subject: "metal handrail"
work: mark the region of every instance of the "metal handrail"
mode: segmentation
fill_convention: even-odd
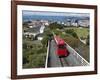
[[[50,45],[49,44],[49,40],[48,42],[47,53],[45,65],[45,69],[46,68],[48,67],[48,63],[49,51]]]
[[[66,43],[67,47],[67,49],[71,49],[71,50],[72,51],[74,52],[71,52],[75,57],[76,55],[76,58],[80,60],[82,65],[89,65],[89,63],[81,56],[71,47]],[[69,50],[69,51],[70,51],[70,50]]]

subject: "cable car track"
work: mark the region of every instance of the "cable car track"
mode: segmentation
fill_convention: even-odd
[[[60,61],[62,67],[70,66],[66,59],[64,58],[60,58],[59,57]]]

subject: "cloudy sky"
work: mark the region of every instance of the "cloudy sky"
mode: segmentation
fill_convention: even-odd
[[[84,17],[89,17],[89,13],[78,13],[66,12],[52,12],[40,11],[31,11],[23,10],[22,13],[24,15],[29,15],[27,16],[31,15],[30,16],[34,15],[47,16],[71,16]]]

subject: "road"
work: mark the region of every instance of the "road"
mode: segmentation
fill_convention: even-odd
[[[81,66],[80,61],[77,59],[76,58],[71,52],[68,57],[62,58],[60,59],[55,52],[56,48],[55,50],[56,46],[55,48],[55,43],[53,39],[50,44],[50,50],[49,54],[48,67],[62,67],[62,63],[63,63],[63,65],[64,67],[69,66]],[[70,51],[69,50],[69,52],[70,52]],[[62,62],[61,62],[61,61],[62,61]]]

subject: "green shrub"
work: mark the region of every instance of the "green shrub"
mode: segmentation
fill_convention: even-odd
[[[57,29],[63,29],[64,26],[60,24],[57,24],[57,22],[51,24],[50,23],[49,28],[52,30],[59,28]]]
[[[66,32],[66,33],[71,35],[76,38],[78,38],[77,33],[74,32],[74,29],[68,29],[64,31]]]
[[[89,45],[90,44],[89,39],[90,41],[89,34],[87,37],[86,44]]]

